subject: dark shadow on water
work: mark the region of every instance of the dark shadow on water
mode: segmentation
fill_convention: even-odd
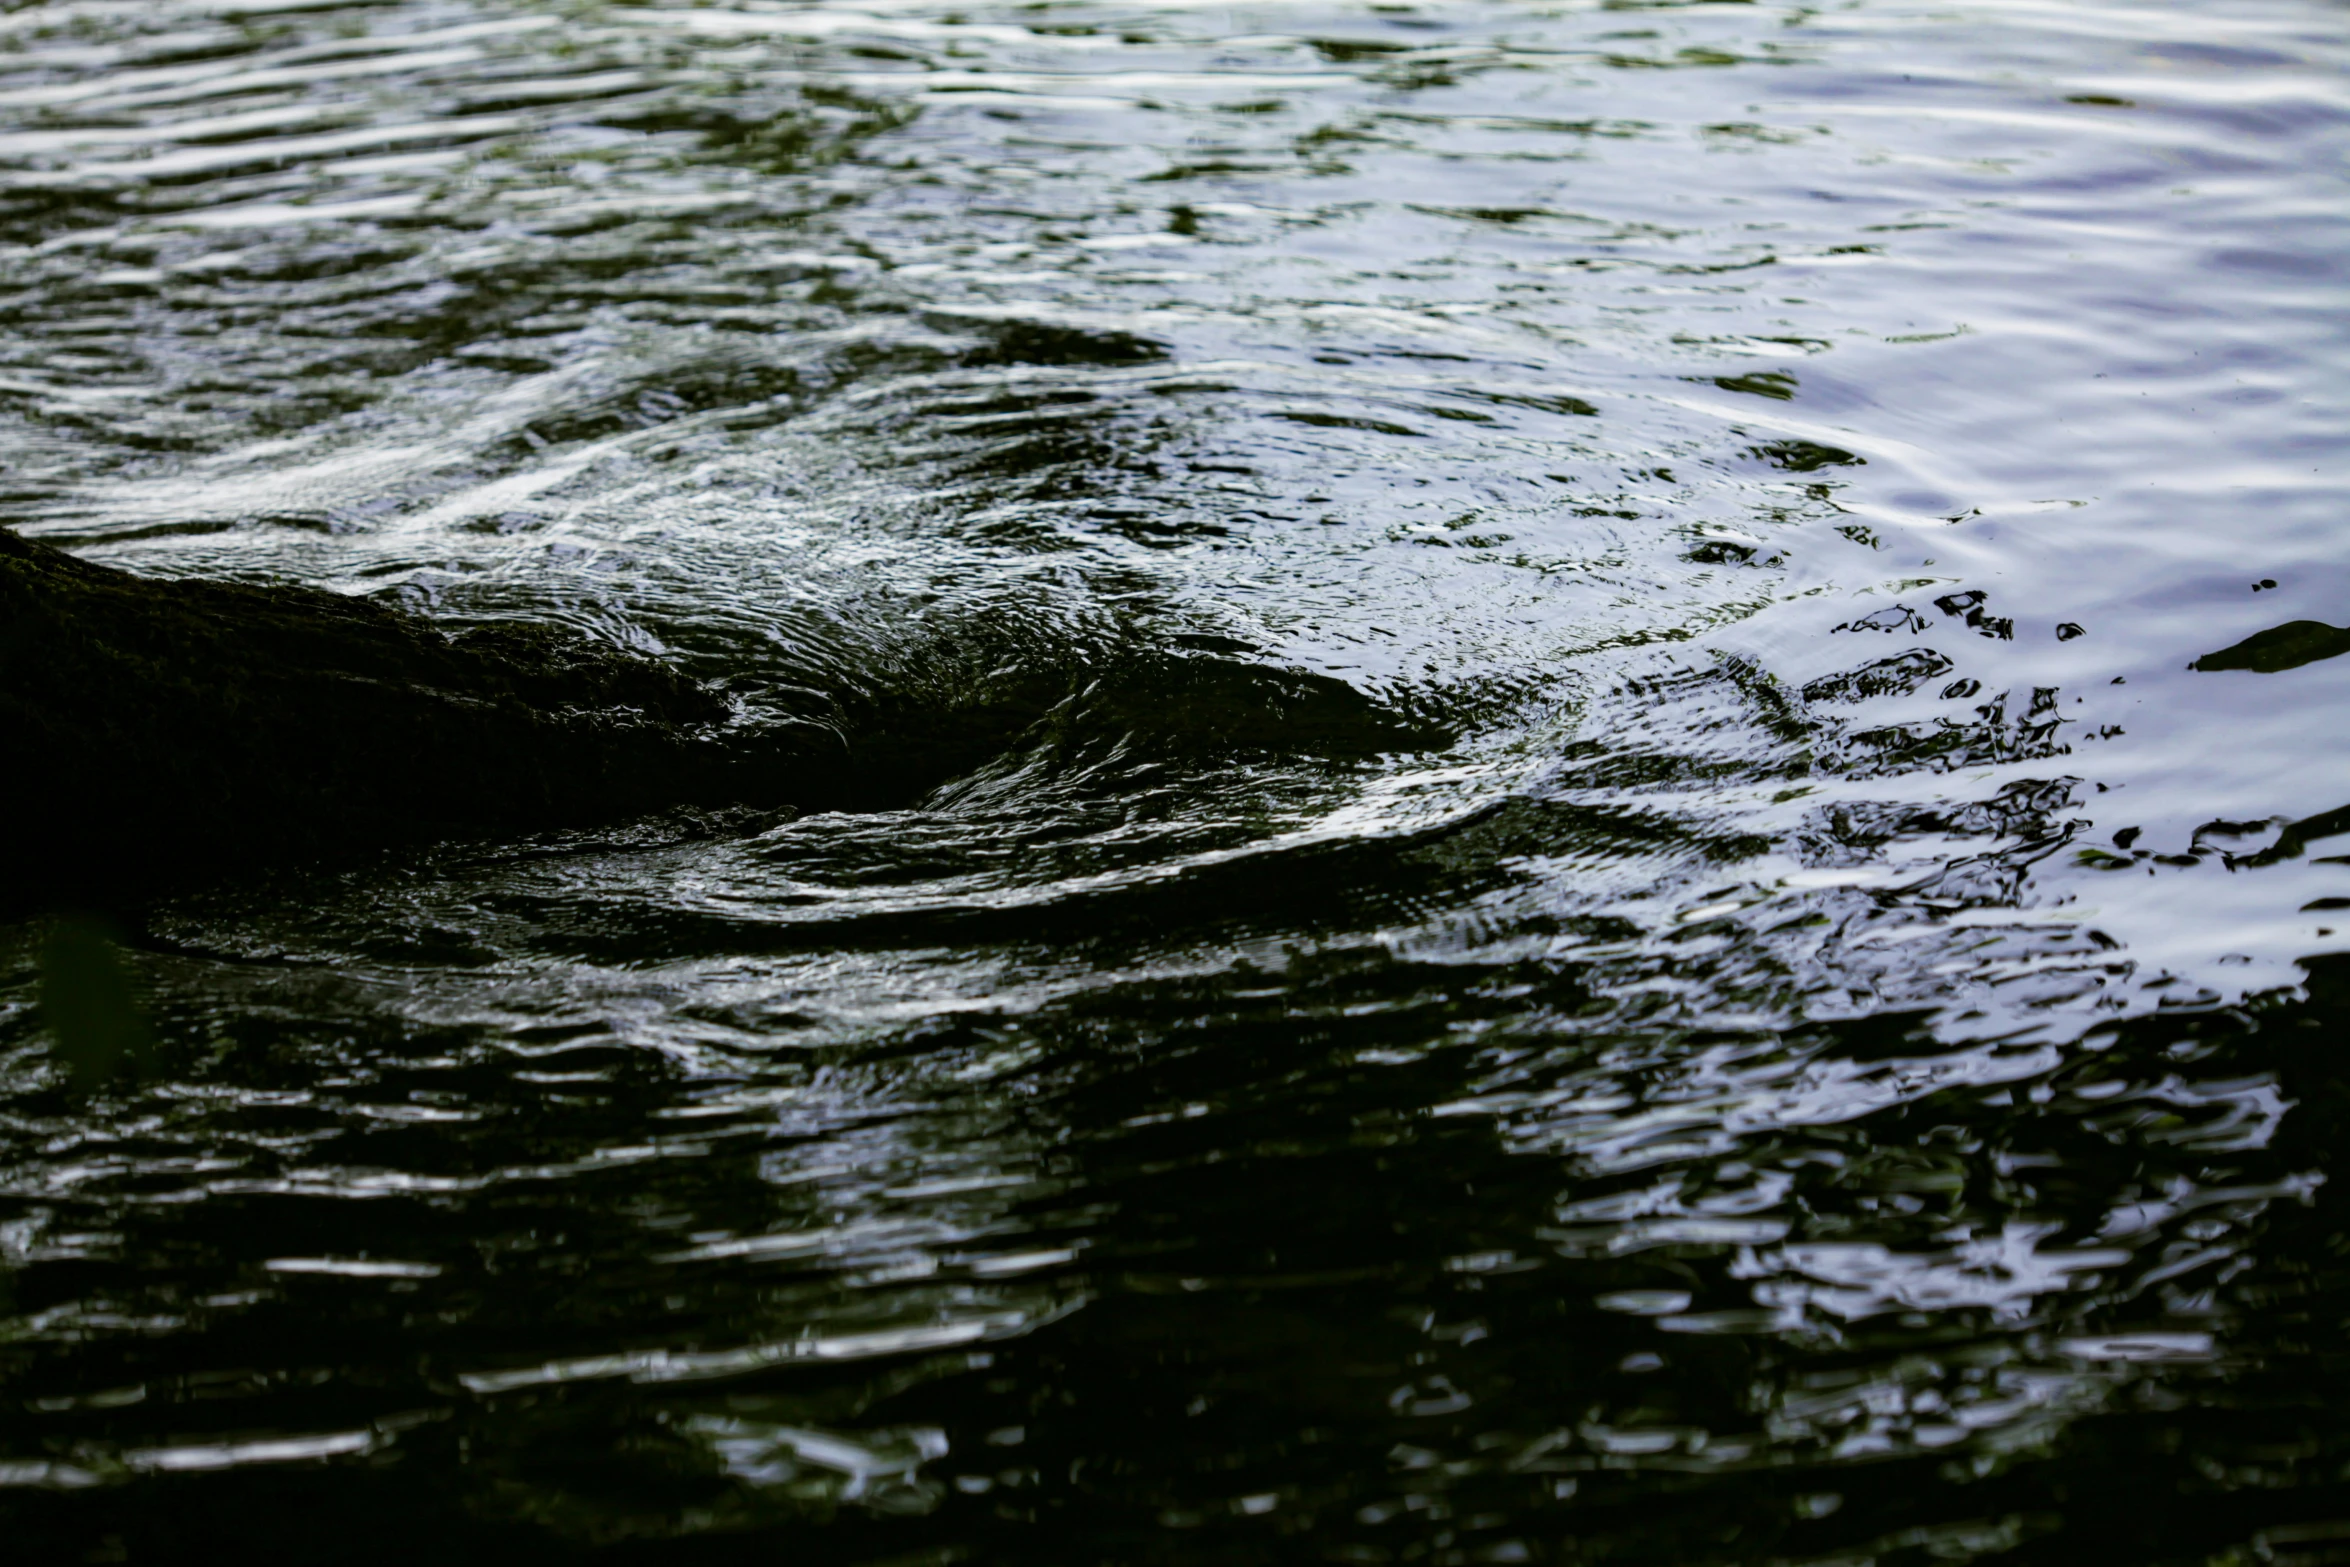
[[[2241,671],[2276,673],[2350,653],[2350,630],[2302,619],[2260,632],[2230,647],[2199,658],[2191,667],[2202,672]]]
[[[62,917],[52,922],[41,946],[40,1014],[76,1089],[86,1091],[102,1085],[119,1075],[153,1066],[151,1032],[116,944],[116,933],[103,921],[86,917]]]
[[[1672,1105],[1688,1062],[1722,1054],[1900,1073],[1947,1052],[1900,1017],[1780,1038],[1641,1032],[1556,968],[1485,969],[1472,984],[1422,965],[1335,958],[1292,974],[1287,996],[1251,1000],[1245,981],[1130,986],[1030,1021],[1040,1063],[951,1107],[982,1147],[1027,1148],[994,1244],[1044,1259],[1030,1271],[896,1275],[782,1251],[715,1267],[675,1261],[689,1233],[787,1234],[826,1222],[785,1140],[457,1195],[468,1173],[562,1160],[652,1134],[684,1085],[640,1054],[554,1040],[538,1067],[601,1078],[603,1109],[541,1108],[493,1057],[448,1075],[462,1038],[378,1039],[375,1070],[465,1093],[475,1124],[370,1132],[365,1162],[459,1183],[445,1196],[387,1194],[366,1205],[363,1249],[339,1197],[258,1194],[112,1212],[124,1260],[21,1268],[16,1311],[105,1295],[149,1312],[253,1276],[254,1259],[368,1254],[411,1259],[416,1277],[385,1282],[277,1269],[275,1300],[222,1314],[208,1330],[15,1350],[7,1451],[77,1458],[129,1438],[150,1454],[223,1425],[220,1395],[245,1399],[256,1429],[373,1432],[368,1452],[202,1473],[145,1465],[92,1490],[11,1493],[15,1537],[60,1560],[116,1535],[136,1559],[303,1561],[330,1527],[354,1560],[875,1561],[1496,1561],[2198,1563],[2247,1548],[2298,1561],[2350,1504],[2341,1479],[2350,1203],[2321,1173],[2350,1124],[2337,1047],[2350,1013],[2342,962],[2312,963],[2308,999],[2126,1023],[2001,1099],[1961,1085],[1836,1122],[1764,1126],[1641,1166],[1539,1149],[1458,1106],[1514,1079],[1532,1104],[1608,1103],[1611,1122]],[[459,1375],[630,1350],[692,1352],[989,1304],[1046,1314],[1027,1334],[953,1349],[741,1371],[707,1383],[589,1369],[574,1380],[479,1387]],[[1850,1315],[1757,1306],[1852,1235],[1922,1262],[2021,1224],[2052,1254],[2104,1249],[2094,1268],[2028,1287],[1992,1266],[1990,1292]],[[2245,1143],[2178,1086],[2272,1080],[2291,1107],[2266,1145]],[[229,1073],[270,1081],[274,1051],[320,1049],[315,1026],[244,1021]],[[919,1056],[969,1047],[975,1025],[940,1021],[904,1041]],[[1559,1020],[1547,1038],[1523,1027],[1529,1006]],[[60,1393],[141,1387],[126,1400]]]

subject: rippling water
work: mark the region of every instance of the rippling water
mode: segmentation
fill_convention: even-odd
[[[2350,657],[2315,630],[2228,652],[2271,627],[2350,620],[2345,497],[2350,15],[2337,0],[1720,0],[613,6],[545,0],[64,0],[0,13],[0,519],[140,572],[292,578],[465,620],[560,620],[730,684],[748,711],[846,690],[952,709],[1039,668],[1111,683],[1216,660],[1335,677],[1445,739],[1339,760],[1225,713],[1154,728],[1149,688],[1042,729],[910,809],[742,827],[689,818],[244,878],[147,909],[128,938],[163,1063],[143,1084],[71,1094],[35,1008],[36,926],[0,931],[0,1517],[36,1560],[634,1559],[940,1562],[2307,1563],[2350,1552],[2350,1217],[2326,1167],[2349,1127]]]

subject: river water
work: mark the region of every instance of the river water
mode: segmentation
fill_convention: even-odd
[[[35,925],[0,932],[0,1513],[29,1560],[966,1562],[2323,1563],[2350,1554],[2350,1198],[2327,1172],[2350,1123],[2350,723],[2344,284],[2350,253],[2350,11],[2336,0],[1534,0],[607,5],[546,0],[60,0],[0,14],[0,521],[139,572],[303,580],[461,621],[558,620],[728,683],[749,715],[850,692],[950,712],[1041,671],[1070,688],[1059,716],[909,809],[752,820],[709,814],[236,877],[145,909],[125,934],[162,1065],[92,1098],[70,1093],[39,1023]],[[1340,680],[1403,722],[1358,745],[1252,701],[1233,665]]]

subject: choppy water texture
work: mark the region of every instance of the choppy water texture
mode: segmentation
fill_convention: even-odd
[[[0,15],[0,517],[146,573],[269,576],[395,597],[451,620],[558,619],[729,683],[747,712],[852,693],[951,709],[1042,670],[1075,682],[1062,715],[910,810],[765,822],[690,817],[237,879],[144,911],[126,938],[157,1064],[141,1083],[78,1094],[40,1023],[36,925],[5,934],[0,997],[0,1510],[21,1559],[941,1562],[2306,1563],[2350,1553],[2350,1198],[2328,1169],[2349,1128],[2350,638],[2343,471],[2350,13],[2333,1],[1891,0],[713,4],[79,0]],[[1218,708],[1234,663],[1339,679],[1433,739],[1365,759]]]

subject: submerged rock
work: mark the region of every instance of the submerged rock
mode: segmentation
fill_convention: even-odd
[[[0,529],[0,733],[8,737],[0,800],[13,842],[0,876],[0,902],[100,902],[115,893],[255,860],[485,828],[582,822],[671,803],[784,797],[810,759],[788,745],[729,746],[722,739],[730,710],[716,693],[661,666],[560,630],[506,626],[453,631],[379,603],[293,586],[149,579],[82,560]]]
[[[1402,721],[1337,679],[1220,657],[1146,649],[1063,658],[972,688],[817,699],[803,718],[744,722],[727,696],[660,664],[559,628],[510,625],[456,630],[378,602],[295,586],[146,578],[83,560],[0,528],[0,809],[11,839],[0,869],[0,912],[47,904],[99,908],[194,877],[269,862],[473,833],[559,829],[684,805],[852,811],[900,806],[1023,741],[1064,744],[1087,735],[1201,761],[1231,751],[1268,750],[1346,758],[1442,743],[1446,736]]]

